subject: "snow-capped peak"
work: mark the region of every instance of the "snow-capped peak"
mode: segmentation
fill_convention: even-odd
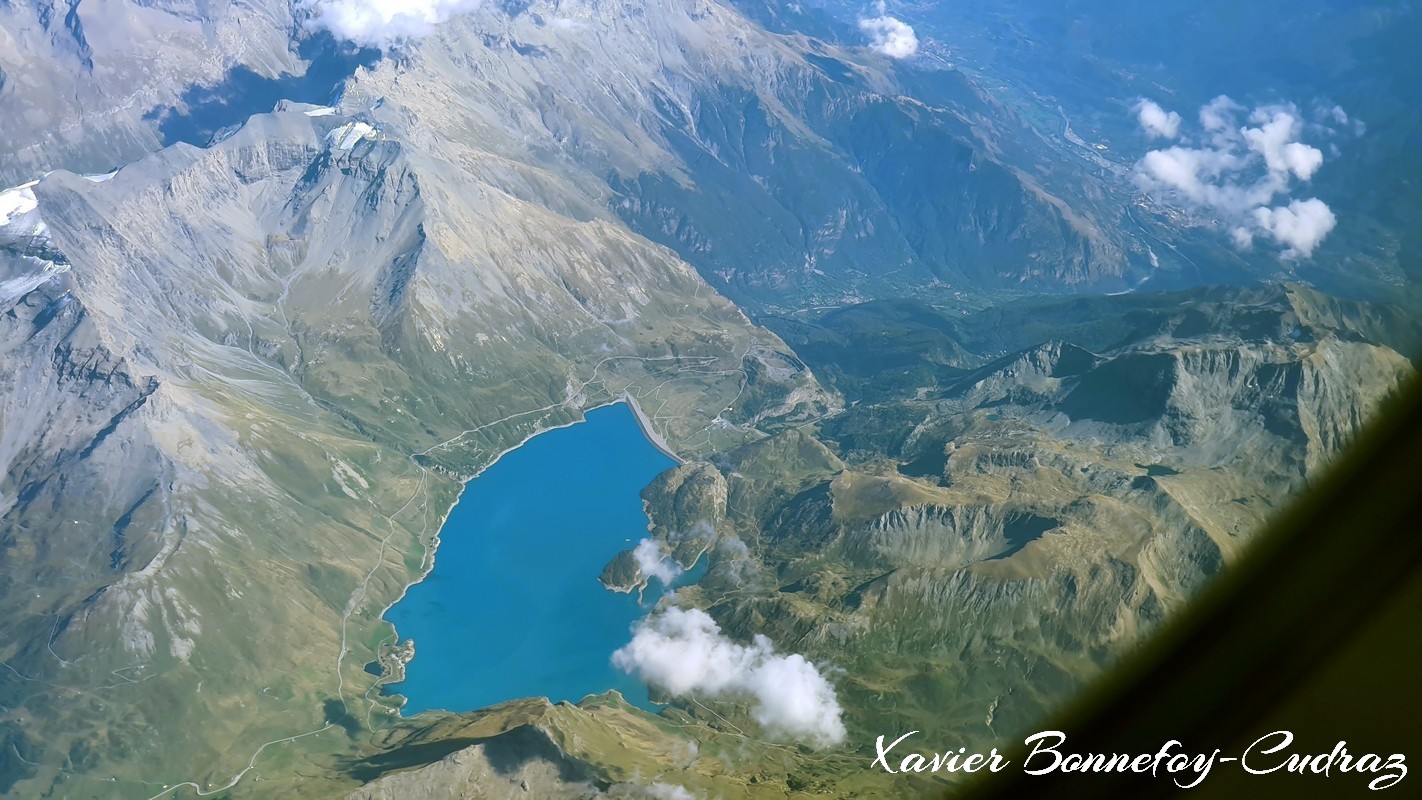
[[[377,131],[370,125],[363,122],[353,121],[334,129],[327,134],[327,140],[334,148],[344,151],[348,151],[355,147],[360,141],[367,139],[373,139],[377,137]]]
[[[38,202],[34,190],[39,181],[34,181],[0,192],[0,236],[18,239],[44,235],[47,229],[38,212]]]
[[[0,303],[6,306],[56,277],[70,270],[70,265],[59,256],[48,257],[49,229],[42,217],[34,188],[40,183],[36,180],[13,188],[0,191]]]

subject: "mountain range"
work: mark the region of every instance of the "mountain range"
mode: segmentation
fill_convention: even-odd
[[[1384,155],[1343,155],[1352,144],[1334,132],[1341,173],[1308,187],[1330,197],[1339,228],[1309,259],[1233,247],[1221,213],[1143,190],[1132,153],[1163,147],[1138,131],[1132,103],[1085,100],[1035,59],[1062,11],[1022,0],[986,17],[910,2],[879,9],[705,0],[451,3],[423,27],[381,37],[336,15],[351,3],[17,0],[0,5],[0,185],[0,283],[0,792],[32,797],[287,796],[673,797],[894,796],[939,784],[866,770],[874,735],[908,729],[975,747],[1016,735],[1058,706],[1228,564],[1275,509],[1322,471],[1382,399],[1413,373],[1415,233],[1402,222],[1415,172],[1384,176],[1396,207],[1376,201],[1365,175]],[[757,709],[743,698],[675,698],[656,716],[609,694],[570,704],[528,699],[465,714],[398,715],[400,698],[379,692],[399,664],[400,640],[382,614],[431,567],[441,523],[465,482],[530,437],[620,398],[634,401],[655,436],[685,461],[643,491],[653,540],[702,579],[674,596],[736,643],[762,637],[825,668],[844,713],[845,743],[825,749],[758,734]],[[922,43],[907,59],[866,45],[861,17],[894,13],[914,23]],[[1415,9],[1361,15],[1365,43],[1417,24]],[[971,31],[1012,18],[1018,58]],[[628,590],[649,579],[624,555],[603,578]],[[1412,140],[1381,121],[1362,135],[1400,153]],[[1139,53],[1091,52],[1119,78]],[[1378,69],[1337,69],[1344,92]],[[1194,85],[1178,87],[1180,108],[1210,100]],[[1091,143],[1072,131],[1077,115],[1096,122]],[[1347,10],[1320,0],[1317,27]]]

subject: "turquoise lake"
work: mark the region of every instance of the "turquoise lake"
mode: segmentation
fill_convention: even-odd
[[[469,711],[524,696],[574,701],[615,688],[631,702],[648,708],[647,692],[641,683],[611,666],[610,654],[629,641],[631,625],[648,611],[655,598],[650,590],[642,606],[634,595],[609,592],[597,580],[609,559],[645,537],[648,523],[640,500],[641,489],[676,462],[648,441],[626,403],[589,411],[585,422],[540,434],[506,455],[469,484],[444,525],[433,571],[385,614],[403,639],[414,639],[416,652],[403,682],[387,688],[409,699],[401,712],[407,715],[430,709]]]

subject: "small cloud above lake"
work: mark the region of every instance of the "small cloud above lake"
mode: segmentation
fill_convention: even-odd
[[[672,607],[640,621],[631,642],[613,654],[613,664],[671,695],[749,700],[753,717],[771,737],[792,739],[820,748],[841,744],[846,736],[842,710],[832,686],[815,665],[799,654],[778,655],[768,637],[757,635],[748,647],[725,637],[716,622],[702,610]]]
[[[649,580],[655,578],[665,586],[669,586],[685,571],[670,558],[665,546],[658,540],[647,538],[640,541],[632,551],[632,555],[644,577]]]

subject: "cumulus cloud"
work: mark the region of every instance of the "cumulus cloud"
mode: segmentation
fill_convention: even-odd
[[[1336,105],[1319,104],[1315,108],[1315,118],[1321,122],[1329,122],[1344,130],[1349,130],[1358,137],[1366,134],[1366,126],[1362,120],[1354,119],[1340,106]]]
[[[736,583],[743,583],[755,576],[755,568],[748,546],[735,535],[721,537],[716,546],[719,557],[716,563],[721,576]]]
[[[758,634],[749,647],[727,639],[713,619],[702,610],[671,607],[639,622],[631,642],[613,654],[613,664],[673,696],[701,695],[707,697],[749,700],[753,718],[772,736],[800,740],[818,748],[842,744],[846,735],[841,708],[830,682],[803,655],[777,655],[769,639]]]
[[[1292,174],[1302,180],[1310,180],[1323,161],[1323,153],[1318,149],[1294,140],[1300,136],[1302,124],[1292,110],[1280,108],[1257,110],[1250,120],[1258,123],[1259,127],[1244,127],[1239,130],[1252,150],[1263,156],[1270,174]]]
[[[558,30],[571,31],[583,29],[587,27],[586,23],[571,18],[555,17],[546,20],[546,25],[551,28]]]
[[[300,5],[311,12],[307,25],[314,30],[326,30],[334,36],[363,46],[384,47],[400,40],[421,37],[430,34],[435,27],[457,15],[475,10],[480,6],[482,0],[300,0]]]
[[[665,586],[670,586],[673,581],[685,571],[669,557],[664,546],[660,541],[648,538],[640,541],[633,550],[632,554],[643,576],[649,579],[656,578]]]
[[[1234,125],[1237,113],[1247,109],[1225,95],[1220,95],[1200,109],[1199,117],[1202,127],[1209,132],[1219,132],[1227,130]]]
[[[1179,114],[1173,111],[1169,112],[1153,101],[1142,99],[1135,107],[1139,123],[1149,136],[1169,139],[1173,139],[1177,137],[1182,120]]]
[[[1292,201],[1287,207],[1261,208],[1255,210],[1255,219],[1260,229],[1271,235],[1275,240],[1288,246],[1285,257],[1299,256],[1307,258],[1337,224],[1336,216],[1326,204],[1316,198],[1301,201]]]
[[[886,3],[882,0],[874,5],[876,16],[860,19],[858,24],[861,31],[869,36],[871,48],[887,56],[898,59],[909,58],[918,52],[919,42],[914,29],[906,23],[886,13]]]
[[[1232,242],[1241,249],[1248,249],[1261,237],[1283,248],[1281,254],[1285,259],[1308,258],[1338,223],[1331,209],[1319,198],[1295,200],[1290,196],[1297,184],[1309,182],[1325,162],[1323,151],[1302,141],[1306,132],[1324,130],[1319,125],[1308,126],[1295,105],[1267,105],[1250,110],[1224,95],[1203,106],[1198,114],[1202,135],[1170,147],[1148,152],[1136,165],[1135,178],[1138,186],[1158,201],[1215,215],[1228,230]],[[1174,139],[1181,136],[1182,118],[1145,99],[1136,108],[1139,122],[1149,135]],[[1338,108],[1332,119],[1347,119]]]
[[[718,547],[730,558],[738,560],[744,560],[748,559],[750,554],[748,545],[738,537],[733,535],[728,535],[718,541]]]

